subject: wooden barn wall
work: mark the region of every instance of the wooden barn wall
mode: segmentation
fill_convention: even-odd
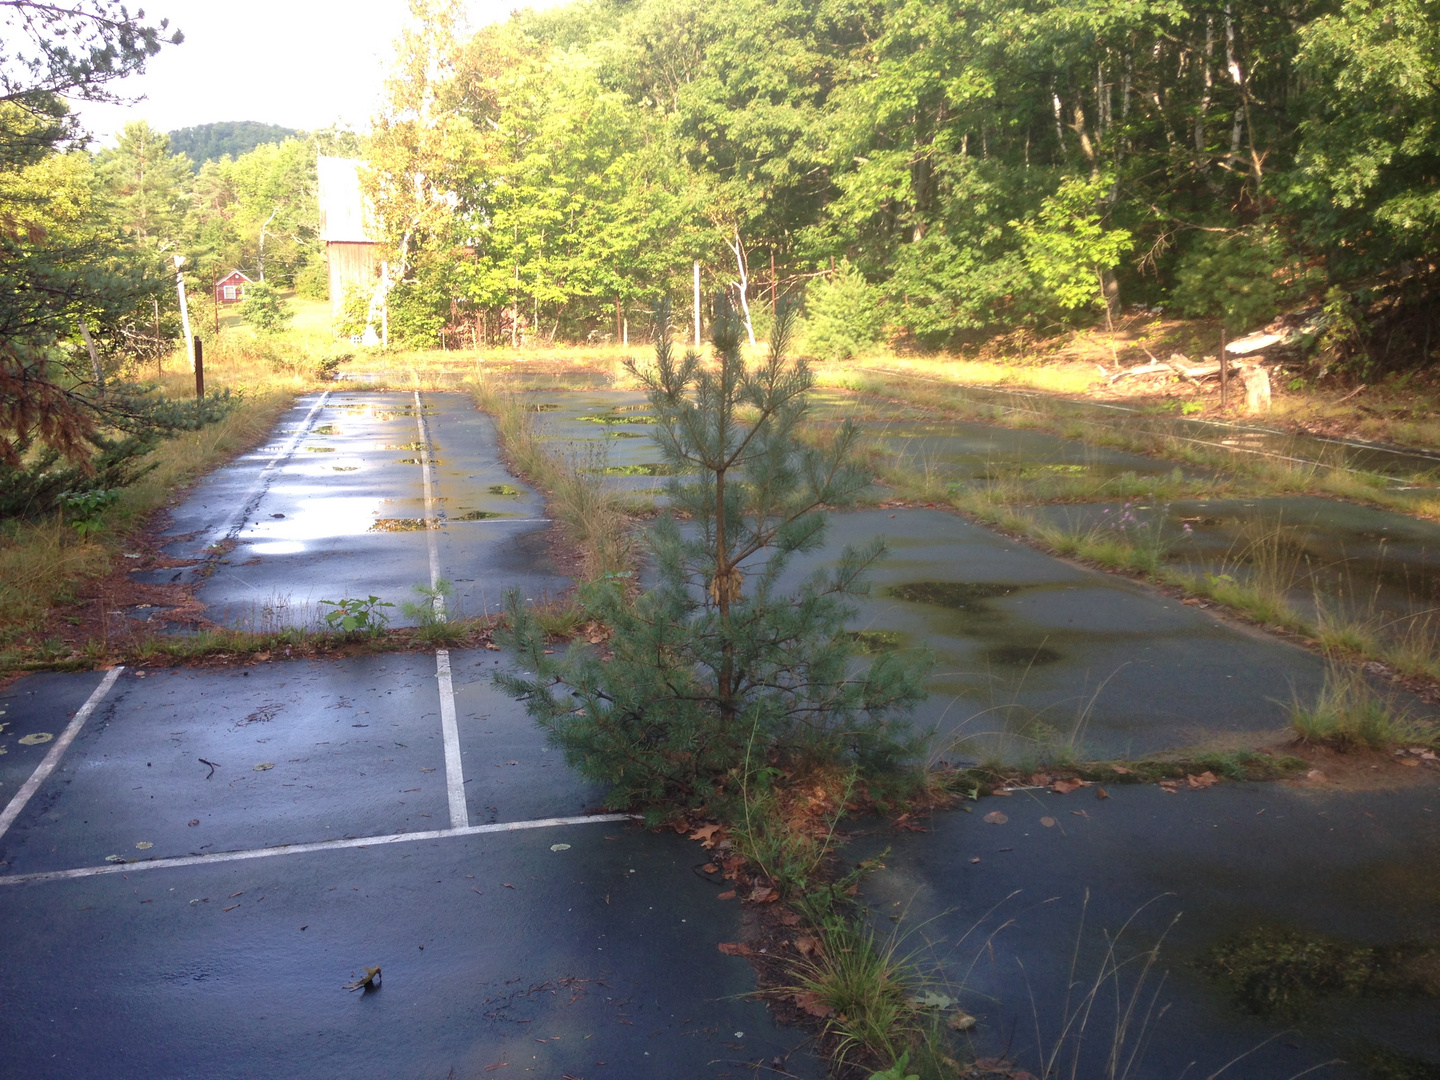
[[[367,289],[371,288],[379,273],[379,260],[376,253],[377,244],[369,243],[347,242],[331,242],[326,245],[328,269],[329,295],[332,307],[332,316],[339,317],[346,287],[351,284],[357,284]]]

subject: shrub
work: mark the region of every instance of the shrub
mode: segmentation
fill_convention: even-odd
[[[879,295],[866,281],[860,271],[846,260],[842,260],[832,277],[815,282],[807,291],[807,313],[805,343],[808,350],[823,359],[844,360],[879,341],[883,327],[883,314]]]
[[[267,283],[259,282],[247,286],[239,313],[242,320],[261,334],[272,334],[282,332],[293,318],[293,312],[286,307],[277,290]]]

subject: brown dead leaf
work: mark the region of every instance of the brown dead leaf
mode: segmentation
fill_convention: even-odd
[[[1124,766],[1116,765],[1112,765],[1111,767],[1114,772],[1120,775],[1129,775],[1132,771]]]
[[[746,957],[754,955],[754,950],[744,943],[723,942],[718,944],[718,950],[725,955]]]
[[[494,651],[501,651],[501,647],[488,640],[484,642],[484,646],[487,650]]]
[[[1413,757],[1404,757],[1399,759],[1400,764],[1412,767],[1418,767],[1420,764],[1420,759]]]
[[[736,895],[736,890],[732,889],[721,893],[717,897],[718,899],[725,900],[734,899]]]
[[[1074,792],[1084,786],[1082,781],[1074,779],[1058,779],[1051,785],[1051,789],[1056,793],[1064,795]]]
[[[772,887],[766,886],[756,886],[753,890],[749,898],[752,902],[761,903],[766,903],[773,902],[778,900],[778,894]]]
[[[986,814],[983,819],[987,823],[997,825],[1005,824],[1009,820],[1007,815],[1004,812],[998,811],[992,811]]]
[[[808,1014],[820,1018],[829,1017],[833,1012],[830,1006],[825,1004],[816,994],[805,992],[791,995],[792,999],[796,1005]]]
[[[1329,778],[1319,769],[1312,769],[1307,774],[1307,779],[1315,783],[1327,783]]]
[[[1096,796],[1098,800],[1102,800],[1109,799],[1110,797],[1107,791],[1103,787],[1097,785],[1096,790]]]
[[[781,924],[788,927],[793,927],[799,925],[802,920],[798,913],[791,911],[786,911],[780,918]]]
[[[1041,825],[1047,828],[1052,828],[1056,826],[1057,822],[1053,817],[1047,816],[1041,816],[1040,821]]]
[[[813,936],[801,935],[794,940],[793,945],[802,956],[809,956],[818,954],[823,951],[820,941]]]
[[[1189,787],[1193,790],[1202,790],[1210,787],[1217,783],[1219,779],[1210,771],[1208,770],[1198,776],[1187,774],[1186,780]]]
[[[701,841],[703,846],[708,849],[714,847],[717,842],[715,835],[721,828],[716,824],[708,824],[698,827],[689,833],[690,839]]]
[[[1037,787],[1044,787],[1049,785],[1052,781],[1052,777],[1048,773],[1035,772],[1030,778],[1030,785]]]
[[[1173,780],[1160,780],[1159,787],[1163,790],[1169,793],[1174,794],[1178,793],[1178,782]]]
[[[977,1024],[976,1018],[967,1013],[962,1010],[958,1010],[949,1018],[948,1025],[952,1030],[959,1031],[967,1031],[973,1029]]]

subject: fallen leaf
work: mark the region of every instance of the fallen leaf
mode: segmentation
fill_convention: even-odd
[[[1178,782],[1171,780],[1163,780],[1159,782],[1159,786],[1162,790],[1175,795],[1178,791]]]
[[[1007,815],[1003,811],[992,811],[986,814],[983,819],[987,823],[997,825],[1005,824],[1009,820]]]
[[[833,1009],[815,994],[806,992],[790,995],[795,1004],[808,1014],[818,1018],[826,1018],[833,1014]]]
[[[1109,799],[1110,797],[1107,791],[1101,786],[1097,785],[1096,792],[1096,797],[1100,800]]]
[[[952,1016],[948,1022],[948,1026],[953,1030],[958,1031],[967,1031],[973,1029],[977,1024],[976,1018],[961,1010],[957,1010]]]
[[[570,850],[571,845],[564,843],[558,843],[550,846],[550,850],[553,852],[557,852]]]
[[[806,956],[818,954],[823,951],[821,943],[817,938],[807,935],[801,935],[794,940],[793,945],[801,955]]]
[[[1399,759],[1402,765],[1413,767],[1418,767],[1420,764],[1420,759],[1412,757],[1406,757]]]
[[[510,889],[514,890],[515,886],[510,883],[502,883],[502,887],[510,888]]]
[[[351,983],[344,984],[343,988],[349,991],[353,991],[363,989],[368,990],[377,989],[380,985],[381,967],[365,967],[366,975],[362,978],[358,979]]]
[[[1058,779],[1050,787],[1054,792],[1062,795],[1071,793],[1079,789],[1084,786],[1083,781],[1072,779]]]
[[[135,847],[140,850],[147,850],[153,848],[153,843],[146,841],[136,842]]]
[[[1040,820],[1041,825],[1047,828],[1052,828],[1058,823],[1053,817],[1047,816],[1043,816]]]
[[[752,902],[761,903],[773,902],[778,899],[778,894],[772,887],[766,886],[756,886],[752,892],[749,898]]]
[[[736,891],[732,889],[721,893],[717,897],[718,899],[725,900],[734,899],[736,895]]]
[[[980,857],[972,857],[970,860],[971,864],[977,864],[981,862]]]
[[[689,835],[692,840],[699,840],[706,849],[714,847],[717,842],[715,835],[721,828],[716,824],[708,824],[694,829]]]
[[[1328,782],[1328,778],[1320,769],[1312,769],[1307,774],[1307,779],[1316,783],[1323,783]]]
[[[262,762],[253,766],[253,771],[267,771],[274,768],[274,762]]]
[[[956,1004],[955,1000],[949,996],[932,991],[928,991],[923,994],[911,998],[909,1002],[919,1008],[934,1008],[944,1010]]]
[[[227,912],[234,909],[239,907],[240,905],[236,904],[223,908],[221,912]]]
[[[494,651],[501,651],[501,647],[490,641],[485,641],[484,645],[487,650]]]
[[[19,744],[28,746],[44,744],[54,739],[53,734],[44,732],[37,732],[22,737],[17,740]]]
[[[754,954],[754,950],[742,943],[723,942],[718,944],[718,950],[724,955],[747,957]]]
[[[1088,813],[1083,810],[1073,810],[1070,812],[1072,816],[1076,816],[1088,819]]]
[[[792,927],[799,925],[802,920],[798,912],[788,911],[780,916],[780,921],[783,926]]]
[[[198,826],[200,823],[199,819],[192,819],[188,822],[188,826],[193,827]]]
[[[709,874],[713,874],[718,872],[719,868],[712,863],[710,864],[706,864],[703,868],[703,872]]]
[[[1120,775],[1129,775],[1132,771],[1124,766],[1116,765],[1112,765],[1111,767],[1114,772]]]
[[[1219,782],[1218,778],[1210,771],[1208,770],[1198,776],[1187,774],[1186,780],[1189,787],[1196,790],[1202,790],[1210,787]]]

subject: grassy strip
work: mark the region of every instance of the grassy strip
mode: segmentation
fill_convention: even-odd
[[[244,397],[225,418],[202,429],[167,440],[148,455],[145,463],[155,467],[137,483],[121,490],[119,501],[102,513],[100,530],[83,537],[55,515],[33,523],[11,522],[0,539],[0,643],[10,648],[0,656],[0,671],[44,652],[49,622],[58,608],[76,603],[88,586],[111,572],[124,546],[180,488],[264,439],[292,398],[285,392],[271,392]]]
[[[484,379],[470,382],[469,388],[477,407],[494,418],[501,445],[516,471],[545,492],[549,513],[561,523],[567,537],[582,554],[584,579],[593,580],[606,575],[631,572],[633,544],[629,528],[630,519],[623,497],[586,466],[590,464],[576,454],[557,453],[537,433],[533,414],[517,396],[496,391]]]
[[[1241,453],[1188,441],[1165,431],[1147,430],[1144,417],[1133,416],[1118,424],[1112,416],[1098,417],[1087,403],[1056,397],[1029,398],[1006,405],[977,400],[968,395],[966,387],[942,380],[887,373],[855,372],[831,376],[826,384],[876,396],[896,398],[921,406],[942,410],[950,417],[1024,430],[1038,430],[1096,445],[1154,457],[1218,473],[1220,479],[1175,481],[1174,497],[1213,497],[1218,494],[1259,495],[1318,493],[1440,521],[1440,497],[1412,498],[1382,477],[1352,472],[1337,466],[1307,463]],[[1109,494],[1124,493],[1107,487]]]

